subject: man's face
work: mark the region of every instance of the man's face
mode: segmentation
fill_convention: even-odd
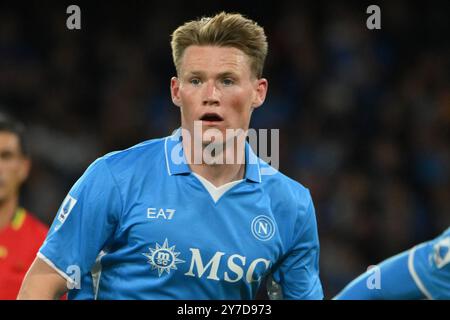
[[[0,132],[0,203],[5,201],[18,194],[20,186],[26,178],[27,178],[30,166],[30,162],[22,153],[20,148],[19,139],[15,134],[8,132]]]
[[[251,72],[249,57],[242,51],[234,47],[200,46],[193,45],[186,49],[182,58],[178,78],[171,78],[171,90],[173,103],[181,108],[182,129],[188,129],[192,136],[194,132],[194,121],[201,121],[203,131],[213,128],[220,130],[224,138],[227,129],[239,129],[248,130],[252,111],[263,103],[266,95],[268,83],[266,79],[257,79]],[[209,143],[211,139],[204,134],[202,143]]]

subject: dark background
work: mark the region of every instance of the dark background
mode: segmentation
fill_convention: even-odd
[[[147,139],[169,135],[179,124],[179,110],[170,103],[169,78],[175,74],[169,44],[171,31],[186,21],[225,10],[246,14],[265,28],[269,43],[269,53],[264,74],[269,80],[269,93],[265,104],[253,114],[252,128],[280,128],[280,170],[310,188],[315,204],[321,243],[321,275],[326,297],[330,298],[370,265],[437,235],[450,225],[450,64],[450,10],[448,1],[413,2],[409,1],[367,2],[284,1],[268,2],[246,1],[62,1],[0,1],[0,109],[15,115],[27,125],[33,164],[32,174],[23,189],[22,204],[46,223],[50,223],[66,193],[91,162],[109,151],[126,148]],[[66,7],[75,3],[81,7],[82,30],[72,31],[66,28]],[[381,30],[368,30],[366,9],[372,3],[381,7]]]

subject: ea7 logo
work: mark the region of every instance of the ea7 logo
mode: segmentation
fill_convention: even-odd
[[[148,208],[147,211],[147,218],[150,219],[156,219],[161,218],[167,220],[171,220],[176,210],[174,209],[153,208],[152,208]]]

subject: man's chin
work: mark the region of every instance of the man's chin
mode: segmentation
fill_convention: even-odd
[[[216,146],[220,146],[221,144],[224,148],[225,146],[225,142],[221,139],[216,139],[214,140],[202,140],[202,146],[205,147],[209,146],[211,147]]]

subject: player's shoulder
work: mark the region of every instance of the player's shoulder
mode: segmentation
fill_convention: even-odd
[[[432,254],[433,259],[438,269],[443,269],[447,270],[448,275],[450,275],[450,227],[439,236],[430,242],[430,246]]]
[[[288,176],[276,169],[272,167],[268,164],[262,160],[260,160],[261,181],[264,187],[270,192],[273,197],[279,198],[290,203],[294,203],[299,204],[306,207],[310,205],[311,199],[311,195],[309,189],[299,182]]]
[[[427,298],[440,299],[450,299],[450,284],[448,280],[450,277],[450,229],[447,229],[439,236],[431,240],[415,246],[409,252],[409,260],[408,267],[411,274],[416,283]]]
[[[307,230],[313,230],[315,225],[315,213],[311,195],[309,189],[299,182],[286,175],[278,170],[270,169],[268,164],[261,164],[261,180],[264,192],[270,199],[270,204],[273,216],[275,220],[283,242],[286,248],[291,248],[299,238],[292,235],[304,235],[305,226],[309,226]],[[313,234],[307,234],[302,241],[315,241]],[[267,168],[267,171],[262,169]]]
[[[436,271],[440,273],[445,270],[449,276],[450,274],[450,228],[447,229],[437,237],[431,240],[424,242],[413,247],[410,251],[409,255],[414,257],[414,260],[419,261],[427,268],[431,268],[430,271]]]
[[[163,154],[164,150],[164,144],[167,137],[157,138],[144,141],[128,148],[123,150],[115,151],[105,154],[103,157],[99,158],[109,164],[113,164],[127,162],[133,162],[147,156],[151,156],[150,159],[146,158],[146,161],[151,161],[151,159],[160,154]]]
[[[123,150],[115,151],[106,154],[98,158],[92,163],[88,169],[88,171],[95,171],[98,173],[102,172],[106,170],[112,173],[125,172],[130,172],[130,169],[137,170],[146,168],[147,170],[156,167],[155,164],[160,162],[164,155],[164,145],[167,137],[161,137],[163,138],[158,138],[147,140]]]

